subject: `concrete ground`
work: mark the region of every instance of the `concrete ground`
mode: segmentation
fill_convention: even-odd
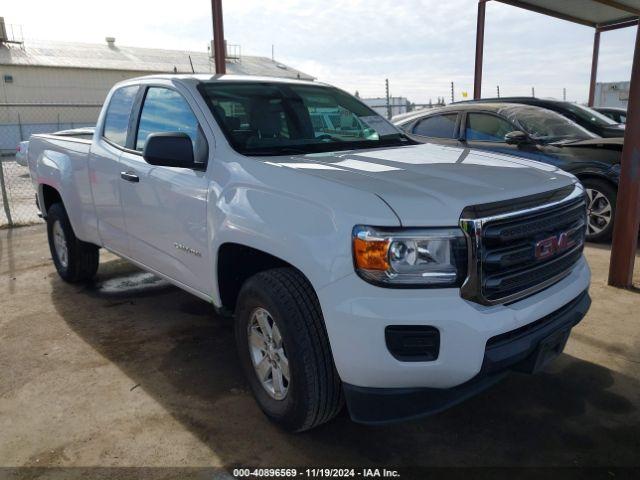
[[[0,467],[154,467],[340,465],[453,466],[604,466],[614,479],[613,467],[640,466],[640,293],[606,287],[609,247],[587,246],[586,253],[594,273],[592,289],[593,305],[587,317],[575,329],[564,353],[546,372],[533,376],[513,374],[497,386],[441,414],[418,421],[382,427],[368,427],[352,423],[344,412],[339,418],[311,432],[298,435],[285,434],[265,419],[249,394],[236,357],[230,321],[216,318],[208,304],[104,252],[96,283],[90,286],[70,286],[59,279],[50,260],[44,229],[42,225],[0,231]],[[15,478],[32,475],[33,469],[11,470]],[[640,274],[640,258],[635,271]]]

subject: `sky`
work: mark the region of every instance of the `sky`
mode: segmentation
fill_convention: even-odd
[[[353,93],[357,90],[362,97],[379,97],[385,95],[385,79],[389,78],[391,95],[406,97],[418,104],[444,97],[449,101],[453,81],[456,100],[462,99],[463,91],[472,96],[477,0],[223,0],[225,34],[228,44],[240,44],[243,54],[270,57],[273,44],[277,60]],[[7,24],[21,25],[26,43],[31,39],[103,43],[106,36],[114,36],[118,45],[204,51],[212,38],[210,0],[111,0],[107,2],[90,2],[86,0],[22,0],[3,3],[0,12]],[[487,7],[483,88],[484,96],[494,96],[499,84],[501,95],[529,95],[533,86],[536,96],[561,98],[565,87],[568,100],[583,102],[587,100],[593,37],[593,29],[490,1]],[[602,33],[598,81],[629,81],[636,28]]]

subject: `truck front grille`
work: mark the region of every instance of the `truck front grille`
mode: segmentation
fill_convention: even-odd
[[[464,298],[488,305],[513,302],[546,288],[566,276],[580,258],[583,251],[586,220],[586,208],[582,186],[577,185],[569,189],[565,189],[531,199],[517,199],[513,204],[520,205],[520,209],[514,211],[494,210],[500,213],[492,214],[488,206],[475,206],[465,209],[460,224],[468,237],[469,247],[469,274],[461,290]],[[477,217],[477,212],[490,213],[486,216]]]

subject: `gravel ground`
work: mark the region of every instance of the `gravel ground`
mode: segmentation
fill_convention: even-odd
[[[28,168],[17,164],[14,156],[1,156],[0,160],[3,173],[8,200],[8,205],[10,209],[10,213],[14,225],[27,225],[41,222],[42,221],[37,215],[38,212],[35,203],[35,192],[30,179]],[[8,226],[8,220],[5,208],[4,197],[0,193],[0,228]]]
[[[352,423],[346,413],[314,431],[299,435],[286,434],[266,420],[249,394],[236,357],[231,322],[215,316],[208,304],[104,252],[98,276],[93,285],[73,286],[61,282],[51,265],[43,225],[0,230],[0,463],[0,475],[12,478],[82,478],[147,476],[160,478],[223,477],[235,466],[297,466],[306,465],[518,467],[605,466],[604,478],[624,478],[622,467],[640,467],[640,293],[606,287],[609,247],[588,246],[586,253],[594,273],[592,289],[593,305],[587,317],[575,328],[564,354],[544,372],[535,376],[512,374],[497,386],[445,412],[419,421],[374,428]],[[218,468],[210,470],[191,470],[198,467]]]

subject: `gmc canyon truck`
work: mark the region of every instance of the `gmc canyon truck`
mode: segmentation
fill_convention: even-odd
[[[572,328],[588,311],[590,271],[583,255],[586,215],[584,190],[575,177],[549,165],[503,155],[432,144],[418,144],[350,94],[317,82],[241,76],[163,75],[134,79],[116,85],[108,96],[92,138],[52,135],[32,135],[27,158],[41,213],[46,220],[52,258],[59,275],[67,282],[90,281],[97,272],[101,247],[211,303],[218,312],[233,318],[240,360],[254,396],[267,416],[291,431],[307,430],[335,417],[345,402],[354,421],[376,423],[413,418],[443,410],[494,383],[512,369],[535,373],[562,351]],[[325,132],[312,116],[329,108],[339,113],[350,130]]]

